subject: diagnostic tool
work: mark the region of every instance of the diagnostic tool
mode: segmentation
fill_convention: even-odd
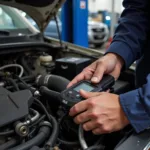
[[[71,107],[77,103],[85,99],[83,97],[82,98],[79,92],[82,89],[88,92],[100,92],[105,91],[109,89],[114,85],[115,81],[114,77],[110,75],[104,75],[103,79],[99,82],[101,83],[95,84],[91,83],[91,81],[85,80],[82,81],[76,84],[62,92],[61,95],[63,104],[67,105],[67,106]]]

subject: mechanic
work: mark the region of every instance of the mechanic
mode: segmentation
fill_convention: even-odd
[[[123,5],[125,9],[122,14],[116,31],[112,42],[106,54],[101,58],[96,61],[86,68],[76,77],[71,81],[68,87],[84,79],[90,79],[94,83],[98,83],[102,78],[104,74],[109,74],[113,75],[117,80],[122,70],[127,69],[133,62],[137,60],[136,73],[136,82],[137,88],[134,90],[124,94],[118,95],[112,94],[107,92],[97,93],[91,93],[81,90],[80,93],[86,100],[79,103],[70,109],[70,116],[74,116],[74,121],[78,124],[83,124],[84,131],[91,131],[95,134],[111,133],[122,129],[129,124],[131,124],[137,133],[138,133],[150,127],[150,66],[150,37],[149,39],[150,31],[150,0],[124,0]]]

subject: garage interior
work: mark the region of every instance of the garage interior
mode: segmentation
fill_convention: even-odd
[[[122,5],[123,0],[37,0],[17,0],[13,1],[7,0],[0,0],[0,150],[150,150],[150,129],[137,134],[130,124],[118,131],[97,135],[90,131],[85,131],[82,124],[75,123],[76,116],[72,117],[70,114],[71,109],[79,103],[85,100],[80,93],[82,88],[90,92],[97,92],[108,93],[116,95],[120,95],[136,89],[135,77],[136,67],[136,61],[127,69],[123,66],[120,76],[116,79],[110,74],[104,75],[99,83],[95,84],[88,78],[84,77],[84,80],[69,87],[67,87],[70,82],[90,65],[94,63],[103,57],[109,48],[113,39],[121,14],[124,9]],[[90,119],[85,121],[87,123]]]

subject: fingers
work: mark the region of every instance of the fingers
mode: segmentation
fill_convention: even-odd
[[[96,67],[96,69],[91,80],[93,83],[99,83],[103,76],[106,70],[105,66],[100,62],[97,62]]]
[[[78,75],[68,84],[67,88],[68,88],[82,80],[90,80],[92,76],[92,73],[89,71],[84,71],[82,72]]]
[[[96,68],[96,62],[93,63],[86,68],[78,75],[68,84],[67,88],[71,87],[73,85],[82,80],[90,80],[91,79],[94,72]]]
[[[90,120],[92,121],[89,121],[83,124],[83,129],[86,131],[90,131],[95,129],[96,128],[98,127],[95,125],[95,120]]]
[[[94,133],[92,134],[98,135],[106,133],[100,128],[97,128],[92,131]]]
[[[88,105],[86,101],[80,101],[82,102],[78,103],[71,108],[69,114],[70,116],[74,116],[81,113],[82,112],[86,111],[88,109]]]
[[[80,90],[80,94],[83,98],[87,99],[93,97],[101,95],[100,94],[100,92],[89,92],[82,90]]]
[[[85,76],[83,72],[81,73],[74,78],[68,85],[67,88],[71,87],[73,85],[82,80],[84,80]]]
[[[99,128],[97,128],[93,130],[92,129],[93,134],[97,135],[110,133],[112,132],[114,132],[109,129],[110,128],[107,129],[106,127],[106,129],[98,127]]]
[[[67,88],[71,87],[73,85],[82,80],[84,80],[85,76],[83,72],[81,73],[74,78],[68,85]]]
[[[80,114],[76,117],[74,118],[74,122],[77,124],[81,124],[90,120],[89,116],[87,111],[84,112]]]
[[[109,89],[105,92],[110,93],[111,90]]]

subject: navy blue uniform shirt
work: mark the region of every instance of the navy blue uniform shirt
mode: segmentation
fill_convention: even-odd
[[[123,109],[128,119],[135,130],[136,132],[140,132],[150,127],[150,0],[124,0],[123,3],[125,9],[123,12],[119,21],[119,25],[115,33],[113,41],[108,50],[108,52],[112,52],[117,54],[119,55],[124,59],[125,63],[125,67],[128,68],[135,60],[139,60],[138,61],[136,69],[136,77],[137,89],[127,93],[120,95],[120,102]]]

